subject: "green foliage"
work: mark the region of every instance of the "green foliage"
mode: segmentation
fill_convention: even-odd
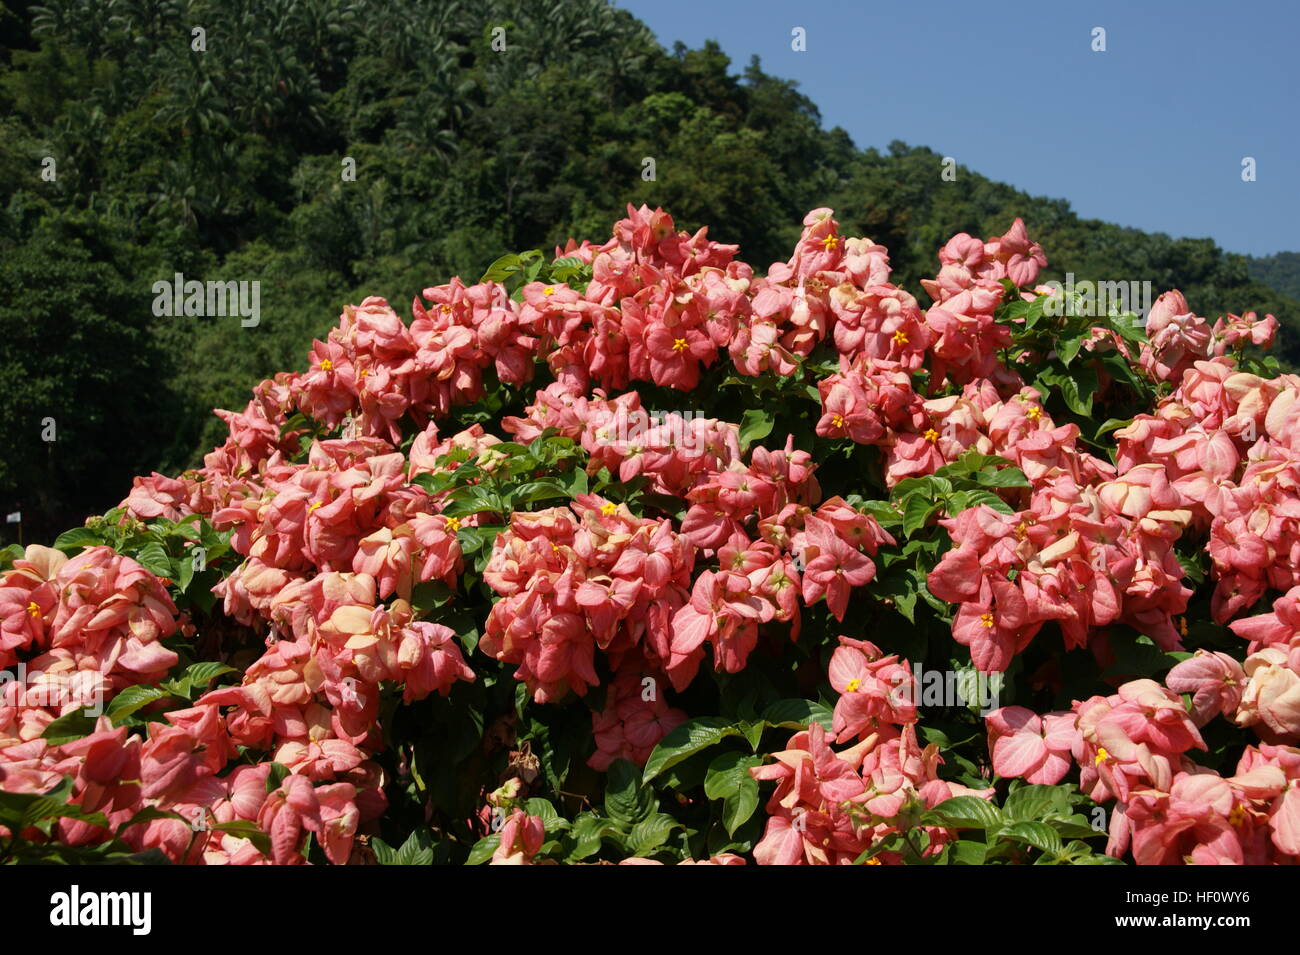
[[[1300,299],[1300,252],[1280,252],[1271,256],[1263,257],[1247,257],[1247,268],[1251,277],[1293,299]]]
[[[755,265],[786,259],[806,210],[832,205],[848,234],[865,234],[889,247],[897,283],[910,288],[935,269],[935,249],[956,231],[995,235],[1021,214],[1037,240],[1081,279],[1149,280],[1156,291],[1181,287],[1194,307],[1273,312],[1284,322],[1283,357],[1300,357],[1294,286],[1276,269],[1224,253],[1207,240],[1173,239],[1077,218],[1063,201],[1034,198],[970,172],[940,187],[938,153],[894,142],[888,151],[857,151],[841,129],[823,130],[816,107],[789,82],[766,75],[755,58],[738,76],[717,44],[665,51],[636,19],[600,0],[555,4],[308,0],[268,18],[254,5],[207,1],[107,8],[98,0],[51,0],[15,17],[9,60],[0,65],[0,436],[0,504],[23,511],[29,540],[43,538],[121,501],[134,474],[182,470],[224,439],[224,425],[209,409],[243,407],[250,384],[279,370],[303,367],[304,344],[335,324],[337,303],[380,294],[400,307],[425,286],[500,271],[514,290],[529,277],[581,287],[590,274],[573,259],[547,263],[539,250],[494,260],[499,248],[545,250],[574,236],[600,240],[628,202],[665,206],[685,229],[710,224],[715,239],[741,243]],[[154,318],[150,285],[177,272],[192,278],[261,282],[261,320],[256,329],[222,318]],[[1041,384],[1071,382],[1075,371],[1067,351],[1043,367]],[[508,56],[490,50],[490,26],[508,23]],[[1087,414],[1086,379],[1078,395],[1061,388],[1071,413]],[[207,51],[191,50],[191,23],[206,24]],[[40,421],[57,421],[58,441],[42,442]],[[40,177],[47,155],[58,163],[54,181]],[[656,159],[655,179],[641,178],[645,156]],[[343,159],[355,161],[355,180],[343,178]]]
[[[907,833],[892,837],[876,847],[859,862],[882,851],[912,851],[918,856],[910,861],[932,864],[988,864],[999,861],[1039,864],[1119,864],[1119,860],[1106,856],[1085,841],[1105,836],[1075,809],[1090,802],[1069,785],[1054,786],[1015,784],[1001,807],[974,796],[956,796],[920,814],[916,821],[920,825],[940,826],[956,831],[959,840],[944,845],[941,851],[923,858],[918,851],[921,839],[914,839]]]

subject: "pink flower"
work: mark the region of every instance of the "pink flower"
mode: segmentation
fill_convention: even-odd
[[[490,861],[490,865],[530,865],[534,856],[540,851],[545,839],[544,821],[540,818],[531,816],[516,808],[505,822],[500,833],[500,842]]]
[[[834,710],[833,727],[838,742],[864,737],[882,723],[899,724],[913,722],[917,719],[914,677],[906,663],[895,655],[885,656],[874,644],[839,636],[840,645],[832,654],[828,674],[831,685],[840,695]]]
[[[864,586],[874,578],[876,569],[872,561],[838,536],[833,525],[816,517],[809,517],[805,523],[801,551],[806,567],[802,574],[804,602],[810,604],[825,595],[828,608],[837,620],[843,620],[852,587]]]
[[[405,688],[403,698],[405,703],[420,699],[435,691],[447,695],[457,680],[472,682],[475,678],[474,672],[465,662],[454,631],[444,625],[423,621],[409,623],[401,632],[397,653],[398,674],[404,678]]]
[[[1289,654],[1275,645],[1260,650],[1248,657],[1243,667],[1246,679],[1235,721],[1241,726],[1262,723],[1276,734],[1293,739],[1300,737],[1300,646],[1291,650]]]
[[[1024,778],[1028,783],[1052,785],[1060,781],[1072,765],[1070,755],[1078,736],[1073,712],[1055,712],[1040,716],[1022,707],[1010,705],[986,715],[994,770],[999,776]]]
[[[1236,711],[1242,695],[1242,687],[1246,681],[1246,675],[1239,663],[1227,654],[1202,649],[1170,670],[1165,680],[1166,684],[1174,693],[1193,693],[1192,716],[1197,726],[1203,726],[1215,716]]]

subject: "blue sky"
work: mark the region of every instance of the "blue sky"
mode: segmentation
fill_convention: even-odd
[[[767,73],[793,80],[819,106],[825,127],[843,126],[860,147],[884,147],[893,139],[930,147],[985,175],[1037,195],[1065,198],[1080,215],[1176,236],[1211,237],[1228,250],[1259,255],[1300,248],[1300,4],[1293,0],[1222,4],[1199,0],[965,3],[861,0],[614,0],[648,24],[668,49],[678,39],[695,48],[712,38],[731,56],[736,73],[757,53]],[[792,28],[806,29],[807,52],[791,50]],[[1105,27],[1107,52],[1092,52],[1092,29]],[[1257,181],[1242,182],[1242,159],[1255,158]]]

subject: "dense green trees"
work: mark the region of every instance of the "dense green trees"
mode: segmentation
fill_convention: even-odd
[[[1280,252],[1268,257],[1247,257],[1247,265],[1249,274],[1263,283],[1292,298],[1300,298],[1300,252]]]
[[[899,278],[920,295],[916,280],[933,270],[935,249],[955,231],[998,234],[1019,214],[1048,252],[1054,276],[1150,280],[1157,289],[1180,286],[1205,313],[1255,308],[1297,321],[1296,305],[1249,276],[1244,258],[1225,254],[1208,240],[1176,240],[1076,218],[1064,201],[1033,198],[962,169],[955,183],[941,181],[939,155],[895,142],[887,152],[858,150],[842,130],[823,130],[816,107],[789,82],[765,75],[755,60],[738,75],[717,45],[665,51],[639,21],[599,0],[457,2],[453,0],[48,0],[42,5],[6,0],[0,68],[0,379],[0,509],[22,508],[33,532],[52,531],[120,501],[136,471],[176,470],[195,462],[223,430],[210,408],[243,406],[251,383],[280,368],[300,366],[311,338],[326,333],[343,302],[379,293],[403,308],[420,289],[459,273],[474,280],[502,248],[546,248],[571,236],[602,239],[627,202],[661,204],[686,228],[710,223],[715,239],[742,243],[751,262],[785,259],[807,209],[830,204],[846,227],[890,246]],[[246,329],[232,318],[154,318],[149,307],[153,282],[179,271],[193,278],[262,282],[260,326]],[[59,417],[54,451],[31,421]],[[1284,337],[1284,354],[1300,357],[1300,334]],[[655,159],[654,181],[641,177],[645,158]],[[345,158],[355,162],[355,182],[344,178]]]

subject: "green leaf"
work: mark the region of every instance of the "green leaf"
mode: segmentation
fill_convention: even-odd
[[[191,555],[185,554],[178,561],[179,567],[178,578],[176,582],[180,591],[184,592],[188,590],[193,580],[194,574],[194,562]]]
[[[415,610],[425,612],[442,606],[452,599],[455,593],[447,584],[440,580],[429,580],[417,584],[412,588],[410,603]]]
[[[369,842],[370,847],[374,853],[377,861],[380,865],[394,865],[399,850],[394,848],[386,843],[382,838],[376,836],[371,838]]]
[[[169,579],[174,579],[172,558],[168,555],[164,547],[158,541],[151,541],[133,555],[134,559],[147,570],[159,577]]]
[[[380,864],[408,866],[417,865],[432,865],[434,857],[431,835],[427,829],[415,829],[410,834],[402,846],[396,850],[377,838],[372,839],[370,843]]]
[[[864,502],[861,509],[872,516],[885,528],[901,523],[902,517],[898,510],[891,503],[881,500],[870,500]]]
[[[499,282],[518,271],[522,265],[520,255],[511,253],[500,257],[491,264],[480,279],[480,283],[492,281]]]
[[[1056,815],[1070,815],[1071,809],[1069,793],[1060,787],[1043,785],[1024,785],[1012,792],[1003,806],[1003,817],[1010,822],[1033,821],[1042,821]]]
[[[1094,436],[1095,438],[1099,438],[1108,432],[1125,428],[1132,424],[1135,419],[1131,418],[1125,419],[1120,419],[1110,418],[1099,426]]]
[[[85,527],[78,527],[63,532],[56,538],[53,545],[56,549],[67,552],[104,543],[103,539],[94,531]]]
[[[724,798],[739,791],[746,781],[753,782],[753,777],[748,770],[762,764],[764,757],[748,755],[735,751],[722,753],[713,759],[707,770],[704,785],[705,795],[711,799]]]
[[[729,836],[734,835],[737,829],[752,816],[760,801],[758,784],[750,772],[751,768],[762,765],[763,757],[745,755],[734,751],[721,754],[712,761],[707,771],[704,784],[705,794],[709,799],[723,799],[723,822]]]
[[[500,844],[500,835],[495,833],[486,836],[477,842],[471,850],[465,864],[470,865],[480,865],[490,860]]]
[[[702,750],[716,744],[726,737],[739,735],[740,731],[732,722],[719,717],[706,717],[691,720],[677,727],[664,737],[651,753],[644,770],[643,781],[647,783],[663,771]]]
[[[47,726],[42,734],[42,738],[48,741],[50,745],[56,745],[85,737],[95,731],[96,717],[89,714],[87,710],[75,710],[54,720]]]
[[[1101,673],[1102,677],[1119,676],[1133,676],[1140,677],[1153,676],[1164,672],[1180,661],[1172,654],[1161,650],[1150,637],[1137,634],[1126,628],[1117,628],[1112,636],[1111,645],[1115,662]]]
[[[497,535],[505,530],[504,525],[481,525],[473,527],[462,527],[457,532],[457,537],[463,553],[467,555],[477,553],[485,547],[490,548],[494,546]]]
[[[984,468],[971,475],[971,479],[976,481],[982,487],[995,487],[999,488],[1014,487],[1031,487],[1030,483],[1021,469],[1017,467],[1012,466],[995,469],[991,468]]]
[[[1041,822],[1018,822],[1000,829],[998,834],[1003,837],[1009,838],[1028,844],[1045,852],[1056,854],[1062,851],[1063,845],[1059,834],[1048,824]]]
[[[236,837],[249,840],[260,853],[269,857],[272,851],[270,837],[252,822],[247,820],[234,819],[228,822],[215,822],[208,825],[211,830],[227,833]]]
[[[953,865],[985,865],[987,846],[983,843],[967,840],[960,840],[949,845],[948,864]]]
[[[637,767],[627,759],[617,759],[608,768],[604,808],[610,818],[627,826],[632,826],[650,816],[658,806],[658,801],[650,787],[642,785]]]
[[[1097,388],[1098,382],[1096,370],[1091,364],[1085,364],[1066,374],[1056,370],[1049,370],[1040,374],[1036,386],[1041,392],[1053,388],[1059,394],[1069,410],[1083,417],[1091,417],[1093,395]]]
[[[760,802],[758,782],[751,777],[747,782],[741,784],[736,793],[724,798],[723,807],[723,823],[729,836],[734,836],[737,829],[752,817]]]
[[[566,499],[570,497],[569,491],[555,480],[549,479],[544,479],[523,484],[516,489],[511,496],[516,505],[523,503],[532,503],[545,500]]]
[[[184,822],[188,825],[193,824],[193,818],[187,818],[176,811],[168,811],[153,807],[145,807],[134,814],[125,822],[118,826],[115,831],[115,836],[119,836],[128,829],[136,825],[146,824],[149,822],[161,819],[173,819]]]
[[[1068,367],[1072,361],[1077,355],[1085,340],[1084,336],[1060,340],[1056,341],[1056,351],[1063,364]]]
[[[286,766],[277,762],[272,762],[270,768],[265,786],[267,793],[271,793],[280,788],[284,779],[291,775],[290,769]]]
[[[618,828],[609,819],[590,813],[579,816],[575,819],[570,830],[570,836],[573,841],[573,846],[565,861],[578,861],[587,858],[600,850],[603,838],[608,835],[618,835]]]
[[[159,687],[143,685],[134,685],[126,688],[114,698],[108,706],[106,712],[115,725],[119,725],[135,712],[152,702],[170,695],[167,691]]]
[[[205,688],[214,679],[225,674],[237,672],[234,667],[215,661],[203,661],[189,666],[185,672],[185,678],[193,688]]]
[[[644,856],[663,845],[672,831],[681,825],[672,816],[661,812],[657,812],[633,826],[627,840],[627,847],[637,856]]]
[[[569,827],[569,822],[561,817],[551,802],[543,798],[530,798],[524,802],[523,808],[528,815],[542,819],[545,831],[549,834],[554,834]]]
[[[762,713],[762,720],[770,726],[793,729],[804,729],[814,722],[821,723],[828,731],[831,727],[833,718],[833,710],[822,702],[798,698],[793,698],[776,701],[768,705]]]
[[[955,516],[970,508],[980,506],[987,506],[1003,514],[1011,514],[1015,512],[1004,500],[994,493],[987,490],[978,489],[955,492],[947,498],[946,513],[950,516]]]
[[[1015,466],[1011,460],[999,456],[983,454],[973,448],[968,448],[955,460],[939,468],[936,472],[937,476],[945,478],[957,478],[970,477],[978,472],[985,471],[991,472]],[[900,486],[906,482],[900,482]]]
[[[1001,823],[1002,819],[997,807],[986,800],[973,796],[955,796],[941,803],[932,810],[935,817],[944,820],[941,824],[948,828],[971,829],[986,829],[995,827]]]
[[[775,422],[774,417],[763,411],[754,409],[746,410],[742,418],[739,429],[739,443],[742,450],[747,450],[752,443],[766,438],[772,432]]]
[[[1140,324],[1138,316],[1134,313],[1126,313],[1119,316],[1109,317],[1108,322],[1109,326],[1123,338],[1140,345],[1148,343],[1148,338],[1144,326]]]
[[[1093,827],[1087,817],[1076,813],[1063,818],[1054,818],[1050,820],[1050,824],[1062,838],[1085,839],[1104,837],[1109,834],[1105,831],[1099,831]]]
[[[910,537],[918,530],[925,526],[930,517],[938,510],[939,505],[919,493],[909,497],[904,505],[903,531],[906,536]]]

